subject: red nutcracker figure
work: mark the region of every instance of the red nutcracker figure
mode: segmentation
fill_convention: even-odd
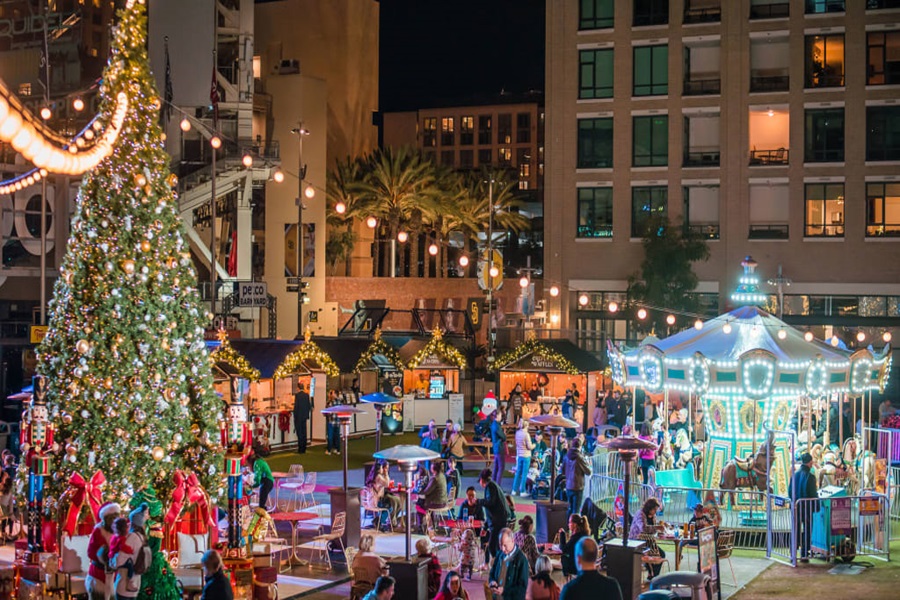
[[[221,425],[221,434],[222,444],[225,449],[225,473],[228,479],[228,549],[239,549],[243,544],[240,514],[240,506],[243,493],[241,478],[241,466],[244,456],[252,447],[252,437],[247,415],[246,408],[243,403],[239,379],[232,379],[231,396],[225,421]]]
[[[20,435],[20,447],[25,454],[26,466],[29,468],[27,518],[28,549],[31,556],[35,557],[44,550],[42,532],[43,496],[44,477],[49,476],[50,454],[52,450],[54,429],[50,422],[46,405],[47,379],[39,375],[33,377],[33,388],[31,406],[24,416],[24,421]]]

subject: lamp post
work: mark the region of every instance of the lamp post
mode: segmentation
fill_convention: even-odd
[[[303,203],[304,191],[303,186],[306,175],[306,166],[303,162],[303,138],[311,133],[303,125],[302,121],[298,121],[298,126],[291,130],[292,134],[297,135],[298,141],[298,194],[296,200],[298,211],[297,251],[296,255],[297,263],[297,327],[297,339],[301,339],[304,331],[303,316],[303,305],[306,299],[303,278],[304,245],[303,232],[304,227],[303,216]]]
[[[385,405],[394,404],[400,402],[400,399],[380,392],[363,395],[360,399],[360,401],[373,404],[376,412],[376,444],[375,448],[377,453],[381,450],[382,420],[383,409]]]
[[[494,178],[489,179],[489,189],[488,204],[489,215],[487,245],[488,251],[488,328],[488,352],[487,361],[489,365],[492,365],[494,358],[494,343],[493,316],[493,299],[494,277],[492,273],[494,266],[493,257],[493,190]],[[499,268],[502,269],[502,263]]]
[[[576,429],[580,427],[578,423],[559,414],[548,414],[533,417],[528,421],[532,424],[543,426],[551,438],[551,472],[550,495],[549,501],[536,501],[536,528],[535,535],[538,543],[549,543],[553,538],[553,534],[565,525],[567,505],[565,503],[555,504],[556,486],[556,460],[557,438],[563,429]]]
[[[359,541],[361,525],[360,518],[360,488],[349,488],[348,483],[348,452],[349,430],[350,423],[354,415],[366,412],[354,406],[350,405],[337,405],[320,410],[323,415],[333,415],[337,417],[340,425],[343,444],[342,468],[343,474],[343,488],[329,488],[332,511],[332,515],[342,511],[346,513],[344,540],[344,545],[356,546]]]

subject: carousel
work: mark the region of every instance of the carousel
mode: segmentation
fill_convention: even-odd
[[[704,408],[708,441],[703,451],[703,489],[734,489],[744,487],[766,492],[768,485],[779,496],[787,496],[797,442],[809,418],[810,407],[822,403],[836,404],[839,412],[849,400],[884,388],[890,367],[891,353],[889,345],[878,351],[870,347],[851,352],[813,338],[809,332],[800,332],[758,307],[766,298],[758,290],[757,264],[749,256],[741,263],[745,271],[731,300],[742,307],[662,340],[655,340],[634,350],[608,346],[612,376],[616,384],[644,389],[647,393],[669,395],[673,390],[687,396],[689,404],[698,403]],[[844,438],[844,431],[828,431],[825,439],[838,440]]]

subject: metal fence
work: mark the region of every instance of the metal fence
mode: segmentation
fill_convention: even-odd
[[[796,565],[797,561],[811,557],[829,561],[842,560],[848,561],[861,555],[890,561],[890,521],[887,497],[879,494],[862,496],[852,496],[817,499],[801,499],[794,502],[793,523],[790,547],[791,564]]]
[[[624,479],[602,475],[592,475],[590,481],[590,498],[596,505],[607,513],[609,517],[618,520],[616,506],[616,499],[619,494],[620,486],[624,487]],[[632,516],[639,511],[647,499],[654,496],[659,497],[651,486],[642,484],[638,481],[632,480],[629,490],[629,512]],[[620,506],[618,512],[619,516],[623,507]]]
[[[900,467],[890,467],[889,474],[887,492],[891,526],[891,538],[894,539],[900,538]]]
[[[767,510],[767,525],[766,557],[781,562],[796,565],[795,559],[796,545],[794,533],[792,502],[789,497],[772,494],[767,494],[766,506]]]

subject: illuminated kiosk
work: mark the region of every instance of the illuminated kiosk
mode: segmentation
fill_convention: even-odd
[[[463,396],[460,390],[461,371],[466,368],[467,362],[463,353],[445,339],[440,328],[435,328],[431,338],[426,342],[418,340],[410,340],[399,349],[400,356],[407,362],[403,377],[404,400],[403,407],[404,426],[422,427],[432,419],[442,425],[448,418],[460,423],[464,421]]]
[[[738,289],[731,297],[734,302],[743,306],[693,328],[636,349],[621,350],[610,344],[608,348],[613,380],[620,385],[643,389],[652,394],[676,391],[688,394],[690,402],[703,402],[709,439],[704,453],[703,488],[718,488],[723,467],[731,457],[749,458],[765,437],[765,430],[786,430],[801,400],[824,398],[842,402],[870,391],[883,389],[890,366],[891,351],[888,345],[878,352],[868,348],[851,353],[810,338],[758,307],[766,299],[757,289],[756,263],[748,256],[742,263],[745,271]],[[775,443],[770,476],[773,492],[787,496],[791,471],[790,448],[782,437],[782,443]]]

